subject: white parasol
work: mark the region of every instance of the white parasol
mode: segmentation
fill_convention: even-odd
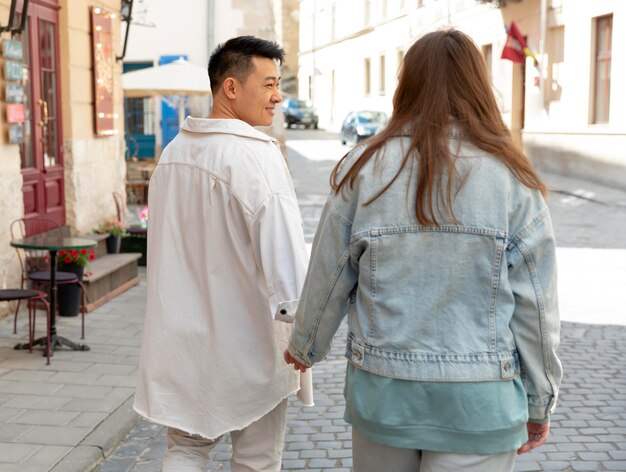
[[[191,95],[210,95],[210,87],[207,68],[193,64],[182,58],[168,64],[127,72],[122,75],[122,82],[125,97],[159,96],[171,106],[178,108],[180,124],[184,119],[185,102],[184,97]],[[174,96],[179,98],[173,100],[166,98]]]

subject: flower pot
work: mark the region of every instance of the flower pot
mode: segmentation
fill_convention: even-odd
[[[58,314],[61,316],[69,316],[67,317],[77,316],[80,310],[81,300],[81,287],[75,283],[70,284],[62,284],[58,285],[57,296]],[[84,270],[84,266],[80,266],[73,263],[71,264],[64,264],[59,266],[59,271],[66,272],[71,272],[76,274],[79,280],[82,280]]]
[[[115,236],[111,235],[106,239],[107,254],[116,254],[120,252],[122,236],[120,235]]]
[[[147,252],[147,238],[144,230],[143,234],[138,232],[133,233],[129,230],[129,235],[124,237],[122,244],[121,252],[126,253],[141,253],[141,257],[138,261],[138,266],[146,266],[147,258],[146,256]]]

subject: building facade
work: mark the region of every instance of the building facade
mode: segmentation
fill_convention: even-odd
[[[498,1],[461,0],[357,0],[349,2],[334,0],[301,0],[298,77],[300,98],[310,98],[318,109],[321,126],[337,132],[348,111],[363,109],[391,112],[392,99],[404,51],[423,34],[447,26],[455,27],[469,34],[482,50],[492,75],[493,85],[504,119],[535,162],[550,169],[584,175],[615,185],[626,185],[626,106],[626,90],[618,85],[623,83],[626,72],[626,29],[626,3],[619,0],[596,0],[589,2],[574,0],[520,0]],[[519,64],[500,58],[507,39],[507,29],[513,20],[538,60],[536,65],[531,57]]]
[[[0,87],[3,91],[0,109],[0,243],[0,287],[17,287],[20,281],[20,270],[15,250],[10,247],[10,224],[15,219],[45,216],[69,227],[73,234],[86,234],[104,220],[115,218],[117,210],[111,192],[125,193],[124,132],[121,81],[121,63],[115,59],[120,52],[120,0],[29,0],[23,31],[18,31],[24,2],[17,2],[14,30],[1,32],[2,54],[0,61],[3,71]],[[11,9],[11,0],[0,0],[0,24],[7,25]],[[6,304],[0,307],[0,314],[8,312]]]

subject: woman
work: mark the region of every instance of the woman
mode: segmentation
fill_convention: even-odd
[[[394,110],[387,128],[343,158],[332,173],[332,191],[321,217],[286,359],[301,371],[323,359],[344,316],[348,316],[346,399],[345,419],[353,426],[354,471],[513,471],[515,457],[545,442],[562,372],[556,353],[559,337],[554,237],[545,200],[546,188],[523,153],[515,145],[497,107],[483,58],[470,37],[456,30],[431,32],[417,41],[406,53],[393,101]]]

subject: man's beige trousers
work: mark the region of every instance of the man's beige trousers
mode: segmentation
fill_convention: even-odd
[[[287,398],[275,408],[260,419],[241,430],[230,432],[233,452],[230,463],[232,472],[280,472],[283,446],[286,427]],[[220,440],[221,436],[214,440],[207,439],[197,435],[192,435],[178,429],[168,428],[167,439],[167,450],[164,457],[162,472],[205,472],[209,470],[210,452]]]

